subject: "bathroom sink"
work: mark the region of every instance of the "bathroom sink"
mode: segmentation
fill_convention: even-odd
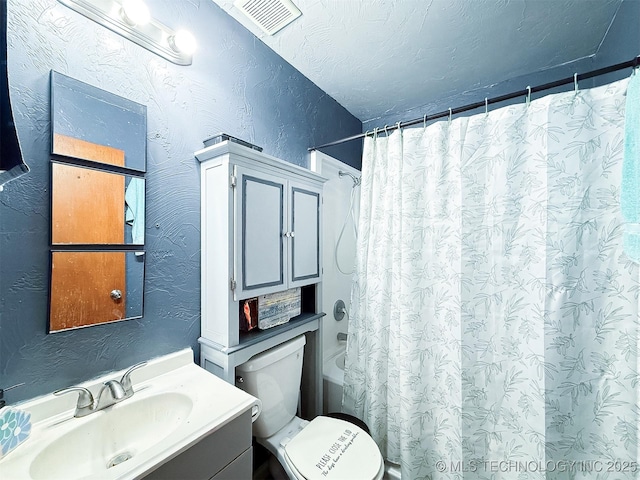
[[[83,479],[122,480],[140,479],[171,460],[249,410],[254,418],[261,412],[260,401],[194,364],[192,349],[185,350],[147,361],[145,366],[130,373],[134,394],[117,403],[79,418],[75,417],[78,395],[47,395],[12,406],[31,414],[32,427],[30,437],[0,461],[0,479],[63,480]],[[95,396],[108,380],[122,378],[124,369],[78,385],[89,390]]]
[[[69,475],[75,478],[94,476],[102,477],[105,470],[116,467],[157,444],[170,435],[185,421],[193,406],[192,400],[187,395],[176,393],[164,393],[137,400],[134,396],[130,401],[117,404],[110,408],[93,414],[83,419],[76,419],[80,424],[67,432],[41,451],[34,459],[30,469],[31,476],[34,480],[56,478],[61,478]]]

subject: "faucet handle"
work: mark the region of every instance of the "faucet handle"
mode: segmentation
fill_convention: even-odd
[[[83,409],[88,407],[92,407],[94,403],[94,399],[92,394],[87,388],[81,387],[68,387],[53,392],[54,395],[58,396],[76,391],[78,391],[79,395],[77,405],[77,409]]]
[[[120,381],[120,383],[124,389],[127,395],[133,394],[133,390],[131,382],[130,375],[133,371],[146,365],[147,365],[147,361],[143,361],[130,367],[123,375]]]

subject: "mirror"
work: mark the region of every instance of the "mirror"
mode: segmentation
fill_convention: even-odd
[[[145,262],[144,246],[145,230],[146,107],[79,81],[51,71],[51,109],[52,141],[51,174],[51,242],[49,314],[49,333],[81,328],[93,325],[142,317]]]
[[[145,178],[56,162],[52,164],[51,186],[52,204],[51,240],[53,245],[76,244],[143,245],[145,228]]]
[[[49,333],[80,328],[101,323],[118,321],[143,317],[144,252],[128,251],[53,251],[51,258],[51,283]]]
[[[51,99],[52,153],[89,161],[126,168],[143,172],[146,168],[146,106],[137,103],[84,83],[56,72],[51,71]]]

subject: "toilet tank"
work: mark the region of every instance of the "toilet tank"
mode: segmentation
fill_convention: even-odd
[[[263,409],[253,425],[253,433],[256,437],[265,438],[274,434],[292,420],[296,413],[300,387],[305,340],[306,336],[302,335],[252,357],[246,362],[236,367],[236,375],[242,377],[243,381],[238,383],[238,387],[261,400]]]

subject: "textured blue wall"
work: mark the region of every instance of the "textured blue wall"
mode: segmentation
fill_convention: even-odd
[[[200,189],[199,166],[192,153],[202,147],[202,139],[223,131],[262,146],[265,152],[293,163],[307,166],[307,147],[361,132],[362,123],[208,0],[173,1],[157,0],[149,1],[154,17],[173,28],[186,27],[197,37],[199,48],[190,67],[175,66],[52,0],[8,0],[8,63],[10,91],[19,138],[31,172],[8,184],[0,195],[0,387],[24,381],[27,385],[6,394],[9,402],[42,394],[144,360],[189,346],[196,350],[200,329]],[[51,69],[148,106],[147,237],[145,316],[141,319],[46,335],[49,256],[49,73]],[[361,152],[358,141],[326,152],[352,165],[359,166]]]
[[[196,35],[200,46],[191,67],[177,67],[65,8],[54,0],[9,0],[9,78],[18,132],[26,160],[33,171],[8,184],[0,196],[0,387],[26,381],[26,386],[7,393],[9,402],[43,393],[186,346],[197,348],[200,313],[200,282],[199,181],[198,166],[192,154],[207,136],[223,131],[263,146],[266,153],[306,166],[308,147],[361,132],[361,123],[208,0],[192,1],[151,0],[154,16],[173,27],[186,26]],[[49,73],[50,68],[148,106],[148,182],[147,275],[144,319],[46,336],[48,274],[49,186]],[[381,119],[364,126],[369,129],[495,96],[629,59],[640,52],[640,1],[625,0],[597,56],[554,69],[504,81],[489,88],[457,93],[448,98],[437,99],[396,116]],[[355,141],[325,152],[359,168],[361,142]]]
[[[636,0],[623,0],[615,19],[602,43],[596,56],[597,62],[596,68],[600,68],[629,60],[636,56],[640,55],[640,29],[638,25],[640,21],[640,1]],[[629,70],[622,70],[622,71],[600,77],[598,81],[602,83],[606,83],[619,80],[629,75]]]
[[[589,71],[630,60],[640,54],[640,30],[637,25],[640,20],[640,0],[623,0],[614,20],[596,54],[592,57],[579,59],[557,67],[523,76],[509,78],[484,88],[476,88],[462,92],[454,92],[446,98],[426,99],[426,103],[406,111],[362,123],[364,131],[387,125],[393,125],[398,122],[422,118],[424,114],[433,114],[447,111],[449,107],[456,108],[513,92],[523,90],[528,86],[540,85]],[[579,88],[588,88],[618,80],[628,75],[632,72],[628,69],[614,74],[610,74],[580,82]],[[549,94],[574,88],[570,85],[532,95],[534,99]],[[526,101],[524,97],[497,104],[491,105],[490,109],[499,108],[506,105]],[[473,66],[466,66],[470,76],[469,84],[473,84]],[[485,107],[472,111],[462,115],[473,115],[482,112]],[[476,61],[482,62],[483,58]],[[525,57],[527,52],[522,53]]]

